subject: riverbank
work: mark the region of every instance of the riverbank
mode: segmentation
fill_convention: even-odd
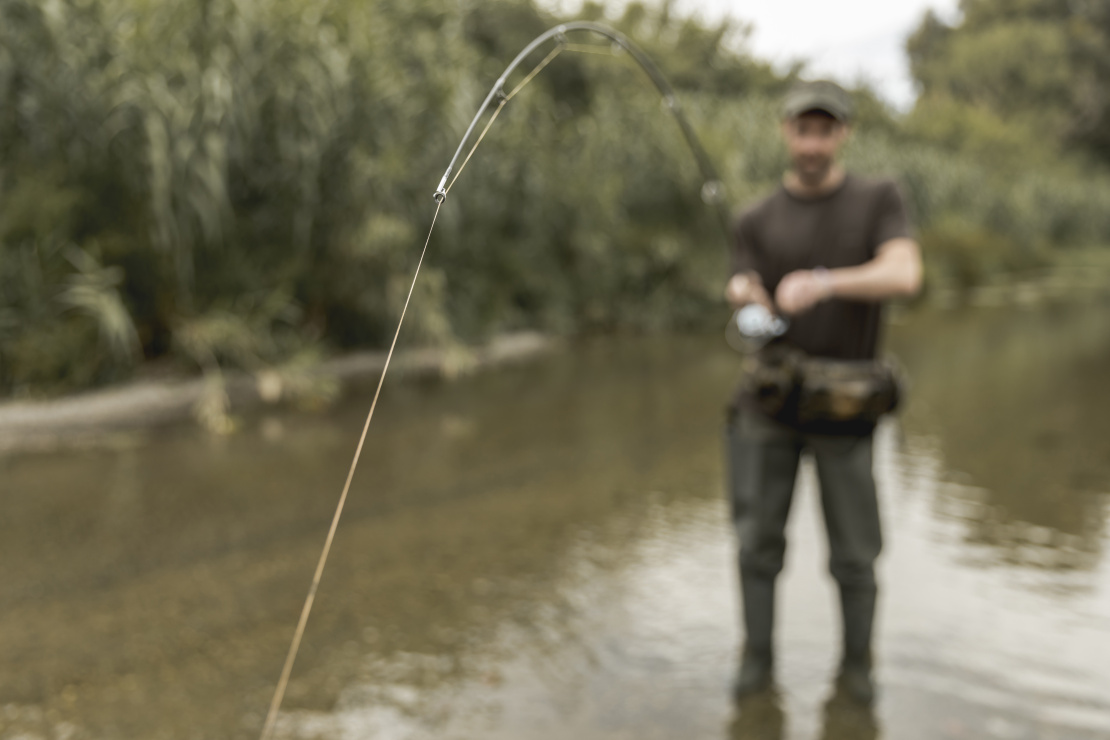
[[[214,380],[202,377],[178,378],[134,381],[126,384],[47,401],[9,401],[0,403],[0,454],[72,448],[108,446],[148,430],[193,421],[212,426],[211,400]],[[499,336],[483,346],[464,349],[425,348],[397,351],[390,366],[390,375],[413,377],[449,377],[465,372],[528,359],[553,349],[555,339],[531,331]],[[281,404],[289,399],[281,377],[275,373],[229,373],[220,378],[218,391],[222,414],[238,414],[266,404]],[[307,374],[314,383],[353,385],[377,380],[385,366],[386,352],[373,351],[354,353],[325,360]]]
[[[219,434],[234,429],[233,417],[258,407],[295,403],[307,397],[328,400],[343,394],[343,387],[377,381],[385,363],[386,352],[357,352],[328,359],[291,377],[271,369],[256,374],[228,373],[217,378],[173,376],[138,380],[122,385],[51,400],[0,401],[0,454],[127,444],[138,433],[175,424],[196,423]],[[1110,301],[1110,250],[1101,247],[1073,250],[1057,255],[1052,266],[1023,273],[997,273],[989,282],[960,290],[937,280],[920,306],[899,308],[895,320],[919,310],[984,309],[1035,309],[1050,306]],[[534,331],[503,335],[479,347],[422,348],[398,351],[390,367],[391,375],[414,377],[446,377],[533,357],[554,348],[557,340]]]
[[[935,274],[928,277],[926,302],[931,308],[944,309],[967,307],[984,308],[1032,308],[1054,305],[1103,301],[1110,297],[1110,249],[1104,246],[1058,250],[1046,264],[1036,268],[1015,271],[998,268],[983,275],[975,284],[962,286],[943,276]]]

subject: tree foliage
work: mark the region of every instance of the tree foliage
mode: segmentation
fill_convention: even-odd
[[[0,387],[20,392],[37,387],[89,385],[125,377],[142,361],[167,357],[202,368],[254,368],[282,362],[322,341],[338,348],[381,344],[396,319],[416,250],[431,211],[430,191],[487,87],[520,47],[554,22],[528,2],[497,2],[445,7],[442,3],[338,0],[0,0]],[[519,326],[572,329],[680,319],[706,300],[707,288],[679,255],[692,236],[709,242],[694,180],[652,92],[626,66],[567,54],[532,86],[492,134],[450,204],[410,317],[414,341],[443,343]],[[767,67],[725,48],[728,31],[630,8],[623,23],[648,34],[652,51],[687,62],[675,77],[682,89],[740,93],[779,82]]]
[[[992,147],[1017,159],[1022,149],[1058,151],[1071,149],[1110,163],[1110,5],[1098,0],[962,0],[962,21],[953,27],[945,24],[929,11],[907,44],[912,72],[923,94],[912,117],[922,131],[949,145],[965,143],[971,148]]]
[[[322,351],[384,345],[395,325],[433,209],[432,191],[488,88],[528,40],[558,22],[526,0],[450,4],[421,0],[0,0],[0,391],[26,394],[97,385],[128,377],[153,360],[218,375],[226,367],[264,374],[299,367]],[[406,323],[406,342],[444,345],[523,327],[568,332],[691,325],[718,310],[726,240],[700,196],[702,183],[678,130],[640,70],[603,40],[580,39],[593,53],[566,50],[506,107],[445,204]],[[850,160],[864,171],[892,171],[903,178],[924,226],[997,234],[1020,255],[1050,243],[1107,241],[1110,225],[1093,180],[1008,175],[1002,189],[985,150],[972,157],[953,150],[960,131],[906,138],[896,118],[867,90],[860,90],[860,128]],[[633,37],[672,79],[737,207],[775,185],[785,164],[774,101],[801,69],[781,74],[744,52],[745,27],[704,25],[661,7],[631,3],[607,20]],[[916,68],[932,94],[943,87],[943,59],[962,30],[933,25],[928,44],[919,32]],[[985,143],[1019,117],[987,100],[962,125]],[[1012,125],[1014,141],[1026,141],[1038,127],[1071,119],[1049,117]],[[514,86],[550,49],[541,49],[509,83]],[[601,19],[606,8],[587,3],[581,14]],[[1041,89],[1046,96],[1060,76],[1048,72]]]

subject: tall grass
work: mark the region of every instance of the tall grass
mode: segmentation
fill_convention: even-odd
[[[472,114],[503,66],[529,39],[554,23],[525,0],[457,5],[425,0],[0,0],[0,391],[18,394],[51,392],[117,381],[156,359],[215,375],[229,366],[259,373],[326,351],[383,344],[395,322],[433,207],[430,195]],[[719,309],[726,240],[699,196],[701,181],[675,126],[642,76],[626,59],[565,53],[507,107],[443,209],[410,316],[405,341],[443,345],[526,326],[564,332],[692,325]],[[880,110],[857,133],[848,156],[853,168],[899,176],[916,213],[936,278],[973,284],[992,271],[1039,260],[1062,245],[1110,243],[1106,178],[1036,172],[1000,177],[984,164],[907,139]],[[774,98],[787,81],[736,50],[735,33],[632,6],[618,22],[670,72],[737,206],[774,186],[784,166]]]

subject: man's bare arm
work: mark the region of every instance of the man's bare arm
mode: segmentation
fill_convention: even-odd
[[[919,292],[922,280],[922,264],[919,247],[914,240],[907,238],[891,239],[879,246],[875,259],[856,267],[831,270],[826,273],[831,289],[831,296],[859,300],[880,300],[888,298],[913,296]]]
[[[882,243],[873,259],[861,265],[830,270],[806,270],[796,271],[785,276],[776,290],[775,299],[779,309],[788,314],[802,313],[823,300],[834,297],[853,300],[872,301],[915,295],[921,288],[922,270],[920,250],[916,242],[908,238],[898,238]]]

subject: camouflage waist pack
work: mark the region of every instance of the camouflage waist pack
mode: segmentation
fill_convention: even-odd
[[[821,358],[806,358],[800,362],[800,381],[798,391],[798,420],[804,424],[815,422],[854,422],[861,421],[876,423],[881,416],[896,409],[902,397],[901,375],[896,365],[889,360],[837,360]]]
[[[886,360],[843,360],[809,357],[794,349],[783,347],[773,347],[745,360],[742,393],[766,415],[784,422],[833,430],[841,424],[851,427],[876,424],[881,416],[896,409],[903,395],[901,373],[894,362]]]

